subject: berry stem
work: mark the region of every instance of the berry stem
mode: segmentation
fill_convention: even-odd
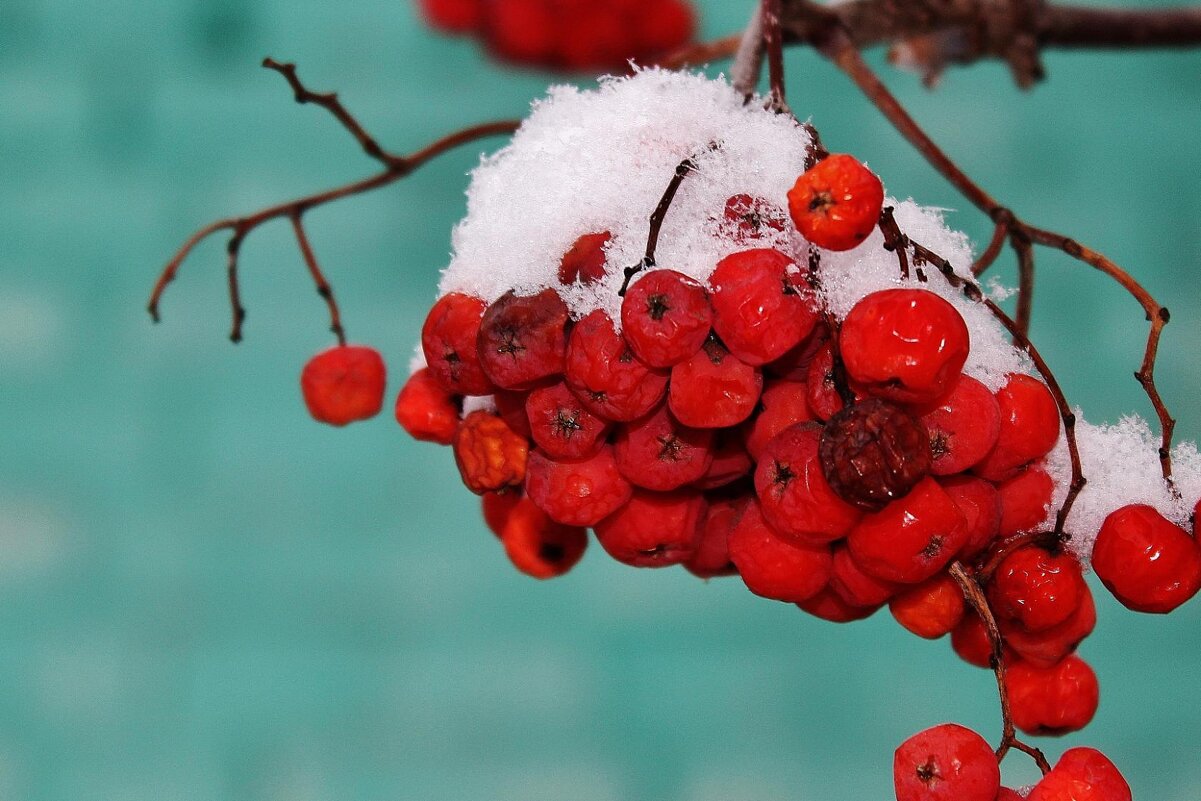
[[[988,246],[972,266],[972,275],[979,277],[993,264],[1000,254],[1008,238],[1009,230],[1007,223],[999,222],[995,225],[992,238]]]
[[[731,86],[744,97],[744,102],[749,103],[754,95],[761,75],[764,55],[763,7],[761,3],[757,3],[739,41],[731,71]]]
[[[786,100],[783,54],[783,42],[781,25],[782,13],[782,0],[762,0],[761,7],[764,43],[767,53],[770,86],[769,103],[768,108],[778,113],[790,113]]]
[[[1021,751],[1032,757],[1044,775],[1050,772],[1050,766],[1041,750],[1022,741],[1016,735],[1005,678],[1006,670],[1002,637],[999,627],[981,586],[960,562],[956,561],[949,566],[948,572],[961,588],[965,599],[980,617],[986,629],[991,647],[990,663],[996,680],[1003,722],[1002,739],[995,752],[999,763],[1012,748]]]
[[[339,344],[345,346],[346,340],[344,328],[341,322],[340,311],[333,293],[332,288],[321,271],[303,225],[301,213],[293,213],[290,217],[298,244],[307,267],[315,283],[317,292],[324,300],[328,308],[330,319],[330,331],[335,334]]]
[[[910,268],[907,251],[909,243],[907,238],[901,230],[895,219],[893,206],[885,206],[881,212],[879,227],[884,237],[884,249],[895,253],[898,259],[901,278],[908,281],[910,275]]]
[[[641,271],[655,266],[655,253],[660,232],[667,213],[683,180],[697,168],[692,156],[680,162],[675,169],[673,176],[649,219],[648,237],[644,257],[637,265],[625,268],[623,282],[618,294],[623,297],[628,289],[632,277]],[[709,149],[716,149],[717,144],[710,144]]]
[[[1028,337],[1032,313],[1035,269],[1034,252],[1030,241],[1023,231],[1017,230],[1010,233],[1009,242],[1017,258],[1019,281],[1015,319],[1017,326],[1023,337]]]

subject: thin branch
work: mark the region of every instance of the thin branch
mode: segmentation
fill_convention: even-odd
[[[690,157],[680,162],[675,169],[673,176],[649,219],[648,237],[644,257],[638,264],[624,269],[624,278],[618,294],[623,297],[628,289],[631,280],[638,272],[655,266],[655,253],[662,225],[678,190],[683,181],[696,167],[695,161]],[[710,145],[711,149],[717,145]]]
[[[748,103],[754,95],[762,72],[764,49],[762,5],[756,2],[750,19],[739,41],[731,71],[731,85]]]
[[[909,241],[896,222],[893,206],[885,206],[882,210],[878,225],[884,237],[884,249],[895,253],[898,259],[899,269],[901,278],[907,280],[910,276],[910,269],[908,257],[908,252]]]
[[[340,345],[346,345],[345,331],[341,321],[340,311],[331,287],[320,268],[304,228],[301,214],[295,212],[291,217],[294,233],[306,265],[315,283],[317,292],[324,300],[328,308],[330,319],[330,331],[334,333]]]
[[[996,750],[997,761],[1002,761],[1010,749],[1017,749],[1032,757],[1044,775],[1050,772],[1050,766],[1041,750],[1024,742],[1018,738],[1013,720],[1006,682],[1006,665],[1001,632],[981,586],[959,561],[950,564],[948,572],[960,587],[966,600],[983,622],[991,647],[990,663],[996,679],[1003,722],[1002,739]]]
[[[1017,257],[1019,281],[1015,320],[1019,330],[1024,337],[1028,337],[1032,315],[1035,269],[1034,252],[1030,241],[1023,231],[1019,230],[1010,233],[1010,243]]]
[[[782,0],[761,0],[761,10],[764,44],[767,54],[770,81],[769,108],[778,113],[789,113],[786,97],[783,56],[782,13]]]
[[[978,277],[984,273],[995,261],[1000,254],[1008,237],[1009,229],[1006,223],[996,223],[991,241],[985,250],[972,266],[972,274]]]

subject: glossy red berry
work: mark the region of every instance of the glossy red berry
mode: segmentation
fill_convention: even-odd
[[[431,27],[452,34],[468,33],[477,29],[480,25],[486,0],[418,0],[422,15]]]
[[[1026,801],[1132,801],[1132,794],[1128,784],[1116,766],[1106,757],[1094,748],[1071,748],[1063,754],[1050,773],[1043,777],[1028,796]]]
[[[683,361],[698,352],[708,336],[712,321],[712,309],[705,288],[695,280],[677,271],[661,269],[645,273],[629,286],[623,300],[621,309],[622,333],[635,355],[651,367],[669,367]]]
[[[1005,619],[998,620],[1007,645],[1024,660],[1038,667],[1051,667],[1075,651],[1078,646],[1095,628],[1096,620],[1095,604],[1088,586],[1084,584],[1081,602],[1066,621],[1050,628],[1032,633],[1023,627]]]
[[[1034,531],[1046,523],[1054,491],[1054,482],[1043,467],[1031,466],[997,485],[1002,510],[999,531],[1000,537],[1007,537],[1020,532]]]
[[[927,477],[921,480],[908,495],[891,502],[880,511],[866,515],[850,532],[848,542],[852,556],[865,571],[885,580],[911,584],[921,582],[937,573],[950,562],[966,543],[968,532],[964,517],[956,505],[932,478]]]
[[[783,232],[786,227],[786,215],[783,209],[773,205],[763,199],[746,194],[737,194],[727,199],[723,212],[722,231],[738,242],[746,242],[758,239],[773,232]]]
[[[394,411],[397,421],[413,439],[447,445],[452,442],[460,417],[458,398],[450,394],[433,377],[427,368],[422,368],[411,375],[397,396]]]
[[[1083,576],[1080,565],[1072,555],[1062,552],[1054,554],[1039,546],[1031,545],[1017,549],[1005,557],[996,569],[988,589],[989,600],[995,614],[1000,618],[1012,621],[1030,632],[1042,631],[1064,623],[1075,613],[1085,593]]]
[[[606,254],[605,249],[611,239],[611,235],[608,231],[585,234],[579,237],[561,259],[558,275],[561,283],[569,286],[578,282],[585,285],[592,284],[604,276],[606,271]]]
[[[614,453],[619,471],[635,486],[658,491],[672,490],[697,481],[704,477],[712,463],[714,431],[707,429],[695,429],[684,426],[674,419],[666,409],[662,407],[643,419],[619,427],[614,440]]]
[[[621,562],[635,567],[663,567],[683,562],[693,556],[700,542],[705,515],[705,500],[698,492],[683,492],[659,493],[636,489],[628,502],[612,514],[596,524],[594,528],[598,541],[611,556]]]
[[[775,249],[759,248],[734,253],[719,261],[709,279],[710,295],[713,311],[712,327],[730,352],[748,364],[760,366],[779,358],[807,337],[818,320],[816,304],[800,270],[791,258]]]
[[[729,534],[740,517],[749,499],[742,497],[710,497],[702,527],[702,532],[695,551],[683,565],[688,571],[701,578],[709,578],[736,574],[737,570],[729,556],[728,541]]]
[[[791,381],[769,381],[766,385],[759,400],[759,411],[744,424],[746,450],[757,460],[769,441],[781,431],[797,423],[812,420],[807,401],[807,387],[803,382]]]
[[[969,352],[969,333],[961,315],[948,301],[930,291],[898,288],[871,293],[857,303],[846,316],[840,333],[839,347],[849,380],[859,391],[900,403],[926,404],[938,401],[954,387]]]
[[[851,404],[834,415],[823,428],[820,445],[820,454],[823,472],[832,489],[843,499],[865,510],[877,511],[891,501],[904,496],[929,473],[931,457],[928,437],[921,423],[897,405],[874,397]]]
[[[592,456],[580,461],[554,461],[536,450],[530,454],[525,486],[526,493],[551,519],[567,525],[582,526],[593,526],[625,504],[632,496],[632,487],[620,474],[616,466],[611,447],[605,446]]]
[[[971,665],[987,669],[991,667],[992,645],[986,628],[980,617],[973,612],[964,613],[959,623],[951,632],[951,644],[954,651],[962,660]]]
[[[932,458],[931,473],[937,476],[953,475],[968,469],[983,459],[996,444],[1000,431],[1000,409],[995,397],[983,384],[970,376],[960,375],[948,395],[931,408],[921,410],[921,421],[929,435]]]
[[[473,412],[463,419],[456,432],[453,444],[455,459],[465,486],[477,495],[520,485],[526,474],[528,451],[528,441],[511,430],[498,415],[481,410]]]
[[[508,517],[524,496],[521,488],[508,488],[499,492],[486,492],[481,497],[481,507],[486,526],[499,538],[502,534]]]
[[[810,410],[814,417],[823,421],[828,420],[844,407],[844,401],[838,391],[836,382],[833,345],[828,341],[817,350],[809,366],[806,383]]]
[[[785,429],[769,442],[762,454],[755,471],[755,488],[765,518],[775,531],[794,540],[815,544],[827,543],[844,537],[860,519],[862,513],[837,495],[825,479],[819,455],[820,428],[812,424],[800,423]]]
[[[568,312],[566,305],[554,289],[546,289],[533,296],[518,296],[509,291],[487,308],[481,321],[477,342],[480,361],[484,371],[493,383],[504,389],[526,389],[542,379],[561,374],[565,364]]]
[[[847,154],[835,154],[829,156],[802,174],[788,193],[789,210],[794,223],[805,239],[819,247],[835,251],[845,251],[857,246],[873,232],[879,220],[884,200],[883,188],[879,178],[860,161]]]
[[[634,420],[648,413],[666,397],[668,376],[666,372],[652,369],[637,358],[603,311],[596,310],[578,321],[571,331],[566,352],[566,383],[590,412],[606,419],[618,422]]]
[[[1033,377],[1023,374],[1013,374],[997,394],[1001,418],[1001,427],[996,446],[972,469],[976,474],[995,482],[1010,478],[1028,464],[1043,457],[1052,449],[1059,437],[1060,421],[1058,407],[1053,396],[1045,384]]]
[[[992,748],[980,735],[962,726],[946,723],[928,729],[912,736],[897,749],[894,758],[894,784],[897,801],[995,801],[1000,787],[1000,775],[998,763]]]
[[[548,579],[562,575],[570,570],[581,558],[587,546],[587,533],[585,528],[568,526],[553,521],[528,498],[522,498],[507,517],[501,536],[506,553],[510,560],[521,572],[538,579]]]
[[[1094,671],[1078,656],[1070,655],[1052,668],[1039,668],[1019,660],[1010,663],[1007,667],[1005,678],[1013,719],[1016,726],[1027,734],[1058,736],[1083,729],[1094,717],[1099,701],[1099,685]]]
[[[596,452],[604,442],[609,429],[609,424],[586,409],[564,383],[560,382],[549,386],[536,389],[529,393],[525,406],[533,440],[542,451],[552,459],[565,460],[575,460],[584,458]]]
[[[992,484],[982,479],[967,474],[940,478],[939,483],[964,516],[968,527],[968,539],[961,551],[961,558],[974,557],[995,540],[998,535],[1001,517],[1000,495]]]
[[[946,573],[941,573],[896,595],[890,602],[890,610],[896,620],[910,632],[927,639],[938,639],[955,630],[965,616],[966,607],[963,592],[957,582]]]
[[[382,406],[386,380],[386,369],[380,354],[371,347],[342,345],[323,351],[310,359],[304,366],[301,376],[302,396],[310,414],[315,420],[336,426],[373,417],[379,412]]]
[[[757,503],[751,500],[728,536],[729,555],[749,589],[755,594],[771,599],[794,603],[801,602],[813,597],[825,587],[831,575],[832,559],[828,546],[807,546],[780,537],[766,522]]]
[[[878,611],[880,605],[861,607],[848,604],[832,587],[827,587],[812,597],[797,604],[799,608],[811,615],[820,619],[835,623],[847,623],[868,618]]]
[[[693,355],[672,368],[668,392],[668,404],[671,411],[680,422],[695,428],[723,428],[736,425],[750,417],[761,394],[763,381],[760,371],[736,358],[718,341],[710,339]]]
[[[1152,613],[1170,612],[1193,597],[1201,586],[1201,548],[1189,534],[1165,518],[1155,509],[1146,505],[1127,505],[1113,512],[1105,520],[1097,537],[1092,556],[1092,566],[1103,583],[1122,604],[1136,611]]]
[[[486,305],[482,300],[453,291],[441,297],[434,303],[423,325],[421,339],[424,356],[431,374],[449,393],[461,395],[490,395],[494,388],[480,364],[477,347],[477,337]]]
[[[876,578],[859,568],[844,545],[836,545],[833,552],[832,571],[829,587],[840,598],[848,604],[857,607],[878,607],[893,597],[903,586]]]

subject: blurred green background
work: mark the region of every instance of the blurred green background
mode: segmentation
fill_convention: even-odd
[[[595,548],[569,577],[543,584],[516,574],[486,530],[446,451],[410,441],[387,415],[337,431],[308,420],[296,384],[304,359],[329,343],[322,309],[283,222],[257,231],[243,247],[246,342],[229,344],[222,241],[200,247],[165,300],[163,325],[152,328],[142,308],[156,270],[184,237],[203,222],[365,175],[374,168],[322,110],[294,105],[280,77],[257,68],[264,54],[296,61],[314,89],[335,89],[386,146],[403,151],[465,124],[522,114],[550,77],[496,70],[468,43],[431,35],[403,0],[328,3],[309,0],[0,0],[0,797],[25,801],[461,799],[859,800],[891,798],[891,749],[914,730],[951,719],[996,736],[999,727],[991,676],[900,630],[887,614],[844,628],[750,596],[736,579],[703,584],[680,570],[638,571],[618,566]],[[1050,54],[1048,83],[1023,96],[997,64],[954,72],[931,94],[910,74],[887,73],[904,102],[974,177],[1033,221],[1074,234],[1132,268],[1174,311],[1160,360],[1161,385],[1187,439],[1201,435],[1201,291],[1195,276],[1201,264],[1201,53]],[[339,293],[352,339],[377,345],[391,361],[395,392],[428,307],[478,148],[466,148],[385,191],[320,210],[307,217],[316,251]],[[1088,731],[1047,748],[1094,744],[1113,756],[1144,801],[1201,799],[1201,600],[1165,619],[1128,614],[1100,591],[1101,626],[1083,649],[1103,683],[1102,710]],[[1070,395],[1096,421],[1147,408],[1132,377],[1146,327],[1138,307],[1110,284],[1065,259],[1041,253],[1034,333]],[[865,157],[895,193],[956,210],[966,206],[841,78],[811,53],[789,54],[791,103],[812,116],[830,145]],[[728,34],[745,19],[748,2],[703,2],[704,34]],[[981,241],[989,232],[981,216],[965,211],[950,218]],[[1013,785],[1033,777],[1018,755],[1005,768]]]

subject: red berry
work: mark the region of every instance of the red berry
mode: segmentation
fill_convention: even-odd
[[[792,259],[774,248],[761,248],[737,252],[719,261],[709,280],[713,313],[712,327],[732,354],[748,364],[759,366],[779,358],[802,341],[812,330],[818,318],[814,300],[801,272]]]
[[[1077,747],[1065,752],[1049,774],[1044,776],[1025,801],[1132,801],[1132,794],[1129,786],[1120,772],[1107,757],[1094,749]]]
[[[1017,727],[1028,734],[1059,736],[1082,729],[1091,721],[1097,709],[1099,700],[1099,686],[1095,673],[1079,656],[1071,655],[1052,668],[1039,668],[1019,660],[1008,664],[1005,677],[1013,719]]]
[[[765,519],[781,535],[804,542],[818,544],[834,541],[846,536],[862,515],[860,511],[840,498],[832,489],[824,476],[819,455],[820,428],[813,424],[800,423],[785,429],[768,443],[755,470],[755,487]]]
[[[644,59],[663,54],[685,45],[692,40],[696,25],[695,14],[691,5],[683,0],[658,0],[658,2],[645,2],[632,4],[636,15],[627,29],[637,38],[638,50],[630,55],[641,55]]]
[[[533,296],[518,296],[510,291],[493,303],[484,314],[477,339],[480,362],[486,374],[496,385],[505,389],[524,389],[545,378],[564,372],[568,315],[567,307],[555,290],[547,289]]]
[[[473,412],[463,419],[455,435],[453,446],[455,459],[465,486],[477,495],[520,485],[526,473],[528,450],[528,441],[511,430],[500,417],[490,412],[480,410]]]
[[[816,353],[809,366],[806,385],[808,394],[807,398],[811,412],[818,420],[826,421],[843,408],[844,402],[836,386],[833,346],[828,340]]]
[[[632,488],[617,470],[611,447],[605,445],[595,455],[580,461],[555,462],[536,450],[530,454],[525,486],[526,494],[552,519],[566,525],[593,526],[625,504],[631,498]]]
[[[561,283],[569,286],[578,282],[585,285],[594,283],[605,275],[606,257],[605,248],[611,238],[611,233],[603,232],[585,234],[579,237],[561,259],[558,275]]]
[[[774,532],[762,515],[759,504],[751,500],[728,536],[729,555],[749,589],[756,594],[770,599],[796,603],[812,598],[825,587],[831,575],[832,563],[831,553],[827,546],[806,546],[782,538]]]
[[[668,405],[675,417],[684,424],[697,428],[723,428],[738,424],[751,415],[760,396],[763,382],[760,371],[733,356],[716,340],[710,339],[694,355],[672,368],[668,392]]]
[[[998,484],[997,487],[1001,502],[1001,518],[999,531],[1000,537],[1007,537],[1020,532],[1032,531],[1040,527],[1046,521],[1054,490],[1054,482],[1043,468],[1031,466],[1020,472],[1015,476]]]
[[[962,374],[947,395],[934,408],[921,410],[921,420],[929,435],[932,458],[931,473],[937,476],[951,475],[968,469],[984,458],[997,442],[1000,430],[1000,411],[995,397],[980,381]]]
[[[699,489],[708,490],[726,487],[739,479],[748,477],[755,467],[751,457],[743,445],[741,438],[734,429],[716,429],[715,434],[713,459],[707,472],[696,484]]]
[[[497,413],[513,431],[528,439],[532,439],[532,432],[529,418],[526,411],[526,405],[530,392],[497,389],[493,394],[493,399]]]
[[[749,501],[748,498],[713,497],[709,499],[700,539],[695,551],[684,564],[685,568],[698,577],[709,578],[736,574],[737,570],[730,558],[728,547],[728,536]]]
[[[968,527],[968,539],[960,554],[963,559],[975,556],[995,540],[998,535],[1001,517],[1001,503],[999,493],[991,483],[971,475],[958,475],[940,479],[939,483],[964,516]]]
[[[1023,374],[1013,374],[997,394],[1001,417],[1001,426],[997,444],[972,471],[994,482],[1012,477],[1026,465],[1046,455],[1058,441],[1060,426],[1059,412],[1054,397],[1046,386],[1036,378]]]
[[[614,452],[619,470],[633,485],[659,491],[673,490],[701,479],[706,474],[713,460],[713,430],[695,429],[679,424],[663,407],[642,419],[620,427],[614,440]]]
[[[900,589],[900,585],[879,579],[866,573],[857,565],[844,545],[834,547],[832,566],[832,574],[829,587],[841,599],[851,606],[866,608],[878,607],[887,601]]]
[[[956,505],[932,478],[927,477],[921,480],[908,495],[890,503],[880,511],[866,515],[849,534],[848,542],[852,556],[864,570],[882,579],[903,583],[918,583],[936,574],[952,560],[965,544],[968,534],[966,521]]]
[[[509,515],[501,535],[507,556],[520,571],[535,578],[546,579],[562,575],[570,570],[580,560],[587,546],[587,533],[585,528],[568,526],[554,522],[528,498],[522,498]]]
[[[765,387],[759,400],[760,411],[744,425],[746,449],[754,459],[758,459],[769,441],[782,430],[797,423],[812,420],[807,401],[807,388],[804,383],[795,381],[769,381]]]
[[[705,342],[712,324],[712,310],[705,288],[693,279],[673,270],[654,270],[644,274],[629,287],[622,302],[621,315],[623,335],[633,351],[643,362],[652,367],[670,367],[696,354]]]
[[[879,510],[892,500],[905,496],[929,471],[931,457],[928,438],[922,424],[897,405],[874,397],[850,404],[829,419],[821,434],[820,455],[824,474],[833,490],[843,499],[862,509]]]
[[[850,381],[858,390],[900,403],[928,404],[939,400],[952,389],[969,354],[969,333],[961,315],[949,302],[929,291],[897,288],[871,293],[857,303],[847,315],[840,332],[839,348]]]
[[[472,32],[479,27],[483,12],[484,0],[419,0],[420,9],[428,24],[432,27],[445,32],[457,34]]]
[[[1084,584],[1081,602],[1066,621],[1056,626],[1036,632],[1029,632],[1025,628],[999,619],[1006,644],[1024,660],[1038,667],[1052,667],[1074,651],[1078,646],[1094,629],[1096,622],[1095,605],[1087,584]]]
[[[520,488],[509,488],[499,492],[486,492],[481,497],[482,513],[486,524],[489,528],[498,538],[502,535],[505,524],[513,510],[524,497]]]
[[[883,188],[879,178],[854,157],[843,153],[829,156],[801,175],[788,193],[789,212],[796,227],[808,241],[826,250],[845,251],[859,245],[876,227],[881,213],[884,197]]]
[[[1024,797],[1020,795],[1015,791],[1009,788],[1001,787],[996,801],[1024,801]]]
[[[449,445],[453,439],[460,415],[457,399],[445,390],[433,377],[427,368],[422,368],[411,375],[397,396],[394,409],[396,420],[413,439]]]
[[[597,310],[584,317],[573,328],[569,338],[566,356],[566,383],[593,414],[618,422],[634,420],[648,413],[665,397],[668,379],[666,373],[649,368],[636,357],[625,341],[615,330],[611,321],[603,311]]]
[[[340,426],[375,416],[381,410],[386,381],[386,369],[380,354],[372,348],[365,346],[335,346],[312,357],[304,366],[301,376],[302,394],[310,415],[319,422]]]
[[[802,610],[814,616],[827,621],[837,623],[847,623],[868,618],[879,609],[879,605],[860,607],[849,604],[845,601],[831,588],[827,587],[812,597],[796,605]]]
[[[723,231],[728,233],[736,242],[745,242],[760,238],[770,231],[784,232],[786,223],[786,217],[784,211],[763,199],[744,194],[737,194],[727,199],[723,213]]]
[[[992,748],[980,735],[962,726],[946,723],[922,731],[906,740],[896,751],[894,759],[894,782],[897,801],[995,801],[1000,787],[1000,775],[998,763]]]
[[[910,632],[927,639],[938,639],[955,630],[964,618],[966,606],[962,590],[956,581],[945,573],[941,573],[895,596],[890,602],[890,610],[897,621]]]
[[[1145,505],[1127,505],[1111,513],[1104,522],[1097,537],[1092,556],[1092,566],[1103,583],[1123,605],[1136,611],[1151,613],[1168,613],[1193,597],[1201,586],[1201,546],[1182,529],[1166,519],[1152,507]]]
[[[1085,590],[1081,567],[1074,557],[1066,553],[1053,554],[1040,547],[1031,545],[1017,549],[1004,558],[993,575],[987,594],[994,612],[1000,619],[1012,621],[1030,632],[1042,631],[1064,623],[1074,614],[1081,603]]]
[[[951,644],[954,651],[962,660],[974,666],[987,669],[991,667],[992,645],[986,628],[980,617],[974,613],[965,613],[958,624],[951,632]]]
[[[799,382],[808,382],[810,366],[819,351],[829,340],[829,330],[825,325],[818,323],[808,337],[779,358],[764,366],[765,372],[780,379]]]
[[[621,562],[638,567],[664,567],[685,561],[694,554],[699,544],[705,517],[705,500],[699,493],[687,492],[657,493],[636,489],[628,503],[595,525],[594,529],[599,542],[612,557]]]
[[[534,442],[552,459],[565,460],[582,459],[594,453],[603,443],[609,427],[608,423],[589,412],[563,382],[531,391],[526,401],[526,411]]]
[[[459,293],[451,292],[439,298],[430,310],[422,329],[422,348],[429,369],[436,380],[449,392],[460,395],[486,395],[492,393],[493,386],[480,365],[477,347],[477,336],[486,305],[482,300]]]
[[[483,38],[491,54],[500,60],[535,65],[557,66],[559,62],[556,52],[558,30],[555,9],[543,0],[504,0],[504,2],[486,2],[483,24]]]

